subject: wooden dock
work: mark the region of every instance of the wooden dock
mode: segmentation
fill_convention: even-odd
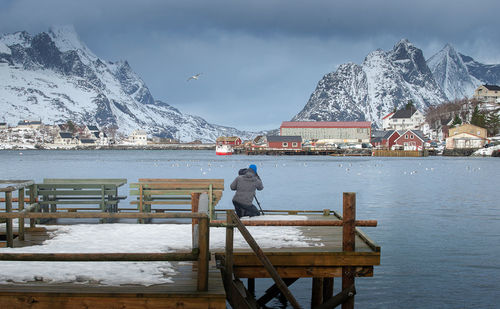
[[[41,282],[17,283],[0,285],[0,308],[205,308],[226,308],[226,300],[235,308],[257,308],[264,305],[279,293],[285,296],[293,308],[301,308],[287,287],[301,278],[313,278],[310,308],[332,308],[342,303],[342,309],[354,308],[355,277],[370,277],[374,275],[373,267],[380,264],[380,247],[357,227],[376,226],[377,222],[372,220],[356,220],[355,193],[343,193],[343,217],[338,213],[330,210],[316,211],[269,211],[257,220],[240,220],[233,210],[218,211],[216,217],[209,222],[209,216],[205,213],[199,213],[194,209],[208,209],[208,205],[201,206],[202,200],[208,203],[208,198],[200,199],[200,193],[191,193],[192,213],[169,212],[142,213],[136,212],[90,212],[62,211],[42,213],[31,207],[24,208],[24,186],[33,186],[30,182],[21,182],[17,185],[6,187],[6,212],[0,212],[0,217],[6,220],[4,233],[7,244],[12,247],[19,247],[39,244],[52,235],[43,227],[16,228],[12,226],[12,220],[18,218],[31,219],[31,223],[38,219],[63,218],[83,219],[90,218],[113,219],[136,218],[169,220],[174,219],[191,219],[193,228],[193,252],[157,253],[67,253],[14,253],[0,252],[0,260],[41,261],[167,261],[176,266],[176,273],[173,277],[174,283],[149,286],[133,285],[110,286],[97,284],[53,284]],[[264,229],[268,226],[295,226],[307,239],[317,239],[305,247],[261,248],[248,230],[247,226],[260,226]],[[212,228],[225,228],[226,240],[223,248],[209,248],[209,223]],[[255,296],[255,280],[259,278],[272,278],[275,284],[262,295]],[[249,246],[244,248],[234,248],[233,239],[234,228],[239,230]],[[301,215],[300,220],[275,220],[273,214]],[[18,191],[19,203],[17,212],[13,211],[11,193]],[[342,277],[342,285],[334,296],[334,277]],[[241,278],[247,278],[247,287],[242,284]]]
[[[296,155],[306,156],[310,155],[341,156],[371,156],[372,152],[370,148],[358,149],[254,149],[234,148],[234,154],[259,155],[269,155],[278,156],[285,155],[289,156]]]

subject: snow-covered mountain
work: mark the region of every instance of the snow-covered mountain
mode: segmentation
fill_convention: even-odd
[[[248,139],[254,134],[227,127],[211,124],[200,117],[185,114],[166,103],[154,99],[145,83],[132,69],[126,61],[111,62],[100,59],[79,39],[72,26],[50,28],[47,33],[43,32],[32,36],[26,32],[18,32],[0,36],[0,119],[13,124],[23,119],[41,120],[45,123],[59,123],[71,120],[77,123],[93,124],[102,127],[118,126],[118,131],[128,135],[135,129],[144,129],[149,133],[157,136],[179,138],[183,141],[199,140],[212,142],[220,135],[235,135]]]
[[[475,89],[482,84],[500,84],[500,65],[488,65],[482,64],[467,56],[457,53],[449,43],[443,49],[426,61],[421,50],[404,38],[395,45],[393,49],[387,52],[379,50],[370,53],[360,65],[352,63],[343,64],[334,72],[328,73],[321,79],[304,108],[291,120],[300,121],[312,120],[333,121],[372,121],[376,127],[381,127],[381,119],[395,108],[402,108],[410,99],[420,111],[424,111],[429,105],[437,105],[449,100],[471,97]]]
[[[427,65],[422,52],[407,40],[402,40],[396,44],[392,50],[387,52],[379,50],[370,53],[365,59],[361,65],[350,63],[342,65],[335,71],[324,76],[313,93],[303,110],[292,119],[295,120],[353,121],[372,121],[376,125],[380,126],[380,119],[397,107],[403,107],[410,99],[418,109],[422,110],[429,106],[446,100],[446,96],[437,83]]]

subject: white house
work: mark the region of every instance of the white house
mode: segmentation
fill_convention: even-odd
[[[418,129],[422,129],[422,127],[425,122],[425,116],[421,112],[414,108],[404,109],[396,111],[395,113],[386,115],[382,120],[383,124],[383,130],[399,130]]]
[[[134,144],[139,145],[147,145],[147,134],[145,130],[136,130],[132,132],[132,133],[129,137],[129,141]]]

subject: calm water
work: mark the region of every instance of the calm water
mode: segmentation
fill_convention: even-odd
[[[33,179],[40,182],[43,178],[65,177],[70,178],[127,178],[129,183],[144,177],[171,178],[225,178],[226,190],[220,205],[223,209],[232,207],[228,186],[237,174],[237,169],[256,163],[266,188],[257,195],[264,209],[342,209],[342,192],[357,192],[357,218],[378,220],[378,228],[363,228],[382,248],[381,266],[375,267],[374,278],[357,278],[356,305],[360,308],[498,308],[500,300],[500,194],[499,186],[500,164],[499,158],[373,158],[237,156],[217,157],[212,151],[21,151],[0,151],[0,179]],[[309,307],[311,280],[301,279],[292,286],[292,291],[304,307]],[[257,293],[261,293],[271,282],[257,279]],[[124,186],[120,194],[128,196],[128,186]],[[335,280],[335,294],[341,285],[340,280]],[[277,300],[270,305],[283,307]]]

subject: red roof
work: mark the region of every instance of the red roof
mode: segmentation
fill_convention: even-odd
[[[288,121],[283,121],[280,128],[370,128],[372,123],[367,121],[361,122],[354,122],[356,121],[348,122],[333,122],[311,121],[300,121],[296,122]]]
[[[393,115],[395,113],[393,112],[392,112],[388,114],[384,117],[381,119],[385,119]]]

